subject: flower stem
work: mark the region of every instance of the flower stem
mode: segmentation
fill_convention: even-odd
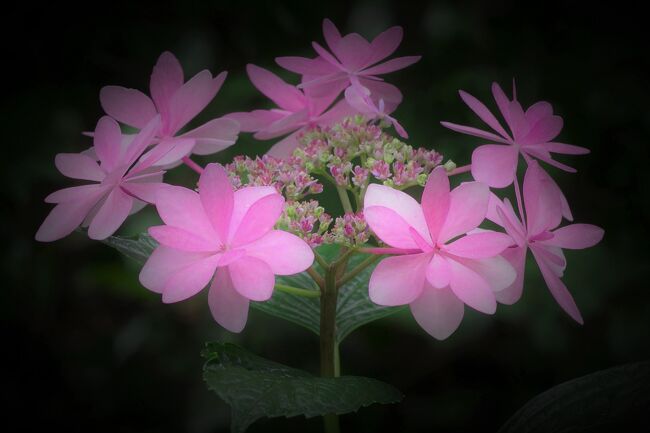
[[[336,316],[338,289],[336,282],[336,275],[338,270],[336,266],[328,266],[325,275],[325,282],[320,301],[320,363],[321,377],[333,378],[340,376],[340,369],[338,349],[338,345],[336,341]],[[324,417],[324,429],[325,433],[340,433],[340,428],[338,415],[334,414],[326,414]]]
[[[203,173],[203,168],[187,156],[186,156],[182,158],[183,163],[185,164],[190,168],[199,174],[199,175]]]
[[[321,294],[319,290],[312,290],[294,287],[282,284],[275,283],[275,289],[280,291],[294,295],[305,297],[319,297]]]
[[[451,176],[468,172],[471,170],[471,164],[463,166],[459,167],[458,167],[448,172],[448,176]]]
[[[353,210],[349,197],[345,188],[337,185],[336,188],[343,207],[345,213],[353,213]]]
[[[339,287],[343,285],[356,276],[365,269],[376,261],[382,256],[378,255],[374,255],[369,257],[362,262],[338,280],[337,283]]]
[[[322,276],[315,270],[313,266],[309,268],[306,271],[310,276],[317,284],[320,288],[322,291],[324,287],[324,280]]]

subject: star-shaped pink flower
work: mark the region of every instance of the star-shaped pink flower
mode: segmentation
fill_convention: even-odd
[[[168,187],[159,191],[156,206],[165,225],[150,228],[149,233],[160,243],[141,271],[140,280],[145,287],[162,295],[163,302],[169,303],[184,300],[196,294],[210,283],[209,306],[216,321],[231,332],[241,332],[247,320],[249,301],[265,301],[271,297],[275,283],[275,275],[288,275],[302,272],[312,264],[315,256],[309,245],[295,235],[273,228],[283,210],[284,199],[273,187],[255,186],[233,191],[225,169],[217,164],[209,164],[199,179],[199,193],[180,187]]]
[[[345,90],[345,98],[348,104],[360,114],[363,114],[368,119],[373,119],[384,120],[392,124],[395,129],[402,138],[408,138],[407,132],[395,118],[389,115],[393,110],[386,106],[384,100],[380,98],[376,104],[369,90],[363,87],[352,85]]]
[[[605,233],[601,228],[588,224],[573,224],[558,228],[562,219],[562,205],[556,192],[554,181],[532,160],[525,174],[523,186],[523,199],[525,210],[525,223],[519,218],[508,200],[501,201],[498,197],[492,195],[487,218],[504,228],[515,244],[501,254],[517,269],[517,279],[507,288],[497,293],[497,300],[502,303],[511,304],[517,301],[521,296],[523,288],[524,268],[527,251],[530,249],[542,273],[544,279],[551,293],[558,303],[573,319],[582,324],[583,320],[573,298],[561,279],[567,262],[561,249],[584,249],[599,243]]]
[[[139,211],[148,202],[153,202],[156,192],[162,185],[163,170],[151,166],[157,161],[156,153],[141,159],[142,154],[153,139],[161,123],[157,116],[144,125],[142,130],[135,136],[124,137],[121,133],[119,125],[107,115],[98,121],[94,134],[94,146],[91,153],[97,158],[90,157],[88,152],[77,154],[63,153],[56,156],[55,163],[60,172],[69,178],[93,181],[98,183],[66,188],[55,192],[46,197],[45,202],[57,204],[42,224],[36,235],[37,240],[47,242],[63,238],[80,226],[88,226],[88,234],[90,238],[100,240],[112,235],[122,224],[129,214]]]
[[[188,132],[178,135],[179,131],[191,120],[203,110],[217,94],[227,75],[225,71],[213,78],[209,70],[203,70],[188,81],[184,83],[184,74],[178,59],[171,52],[163,52],[159,58],[152,72],[150,83],[151,98],[138,90],[115,86],[107,86],[101,89],[100,96],[101,105],[107,114],[122,123],[137,128],[141,128],[154,117],[159,115],[161,119],[161,126],[157,136],[158,146],[164,149],[163,156],[156,165],[166,165],[173,164],[190,154],[207,155],[223,150],[236,142],[240,126],[232,120],[221,118],[212,120],[201,126]]]
[[[421,205],[409,195],[389,187],[375,184],[369,185],[364,201],[364,215],[373,232],[391,248],[372,248],[371,252],[400,254],[382,260],[372,274],[369,283],[369,298],[377,304],[391,306],[408,304],[416,320],[429,334],[438,339],[445,339],[458,328],[464,313],[464,304],[484,313],[493,314],[496,310],[495,293],[511,285],[516,276],[513,267],[499,255],[512,242],[507,234],[476,229],[485,218],[488,209],[489,191],[487,185],[477,182],[464,183],[451,191],[446,171],[443,167],[438,167],[431,174],[424,190]]]
[[[509,128],[510,133],[505,130],[497,119],[486,106],[473,96],[463,91],[459,91],[461,98],[480,119],[493,129],[495,133],[467,126],[446,122],[440,122],[443,126],[458,132],[488,140],[492,143],[480,146],[473,151],[471,171],[474,178],[495,188],[501,188],[511,185],[515,177],[520,153],[528,163],[534,157],[567,172],[575,172],[576,170],[553,159],[551,153],[575,155],[590,153],[588,149],[581,147],[553,141],[559,134],[563,126],[563,121],[561,117],[553,114],[553,109],[550,103],[543,101],[537,102],[524,111],[521,105],[516,98],[516,91],[513,83],[513,100],[509,100],[501,88],[497,83],[492,83],[492,92],[500,112]]]

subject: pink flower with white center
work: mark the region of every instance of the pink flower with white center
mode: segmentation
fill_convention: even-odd
[[[445,339],[458,328],[464,313],[464,304],[484,313],[493,314],[496,310],[495,293],[511,285],[516,277],[514,268],[500,254],[513,242],[507,234],[484,230],[474,231],[487,215],[489,192],[487,185],[477,182],[464,183],[451,191],[446,170],[439,166],[431,174],[424,190],[421,205],[409,195],[389,187],[373,184],[368,187],[364,202],[364,215],[372,231],[391,248],[378,248],[368,250],[376,253],[399,254],[382,260],[372,274],[369,283],[370,300],[381,305],[392,306],[409,304],[412,314],[421,327],[437,339]]]
[[[250,79],[256,88],[275,103],[279,107],[271,110],[256,110],[249,112],[239,112],[228,114],[227,118],[237,120],[243,132],[255,132],[254,138],[261,140],[266,140],[288,135],[269,150],[268,154],[277,158],[288,158],[298,145],[298,135],[313,126],[329,126],[355,113],[344,100],[335,103],[329,110],[337,95],[320,97],[314,97],[310,92],[301,90],[285,82],[276,75],[265,69],[249,64],[246,69]]]
[[[395,52],[402,40],[403,30],[398,26],[392,27],[380,34],[370,42],[357,33],[352,33],[342,36],[332,21],[326,18],[323,22],[323,33],[330,52],[314,41],[312,45],[319,56],[313,59],[298,57],[277,57],[276,62],[285,69],[303,75],[302,87],[312,89],[317,94],[332,94],[336,96],[349,85],[362,85],[394,108],[402,101],[402,94],[396,87],[385,82],[378,76],[402,69],[420,60],[421,56],[405,56],[383,61]]]
[[[372,119],[384,120],[392,124],[399,135],[403,138],[408,138],[408,134],[399,122],[394,118],[389,115],[393,110],[388,110],[382,97],[377,104],[372,100],[370,92],[367,88],[352,85],[345,90],[345,98],[349,105],[367,118]]]
[[[36,240],[46,242],[54,241],[63,238],[80,226],[88,227],[88,234],[91,239],[101,240],[111,236],[122,224],[129,214],[137,212],[145,206],[146,202],[153,202],[157,191],[162,185],[163,170],[151,167],[156,161],[156,154],[141,159],[142,154],[155,136],[160,124],[159,118],[155,117],[148,122],[138,134],[125,139],[121,133],[119,125],[107,115],[98,121],[94,134],[94,146],[92,150],[96,158],[89,156],[88,152],[76,154],[72,153],[62,153],[57,155],[55,161],[56,166],[61,173],[69,178],[93,181],[98,183],[66,188],[55,192],[46,197],[45,202],[57,204],[42,224],[36,234]]]
[[[100,102],[106,113],[120,122],[136,128],[142,128],[154,117],[159,115],[161,119],[161,126],[157,136],[158,145],[164,149],[165,155],[156,165],[168,165],[176,163],[189,154],[208,155],[223,150],[236,142],[240,126],[232,120],[223,118],[215,119],[195,129],[179,135],[180,130],[206,107],[219,91],[227,75],[225,71],[213,78],[209,70],[203,70],[188,81],[184,83],[184,74],[178,59],[171,52],[163,52],[159,58],[151,74],[150,85],[151,98],[138,90],[115,86],[107,86],[101,89]]]
[[[524,268],[527,251],[530,249],[542,273],[544,279],[552,295],[558,303],[573,319],[582,324],[583,320],[573,298],[561,279],[567,263],[561,249],[584,249],[595,245],[602,239],[604,232],[601,228],[588,224],[573,224],[558,228],[562,218],[562,204],[554,190],[555,185],[550,178],[539,166],[536,162],[531,162],[525,174],[523,186],[523,200],[525,208],[525,224],[517,216],[508,198],[503,201],[492,195],[487,217],[504,228],[516,244],[501,253],[517,269],[517,279],[507,288],[497,293],[497,300],[502,303],[511,304],[517,301],[521,296],[523,288]]]
[[[585,148],[553,141],[559,134],[563,126],[562,118],[554,114],[551,104],[543,101],[537,102],[524,111],[516,97],[516,90],[513,82],[513,98],[511,102],[497,83],[492,83],[492,93],[499,109],[511,132],[507,132],[487,107],[473,96],[463,91],[459,91],[461,98],[480,119],[493,129],[497,134],[472,127],[446,122],[440,122],[443,126],[458,132],[488,140],[493,143],[480,146],[473,151],[471,170],[473,178],[495,188],[501,188],[511,185],[515,179],[519,153],[528,162],[535,158],[568,172],[576,172],[573,168],[552,159],[551,153],[574,155],[586,154],[590,151]]]
[[[272,229],[283,211],[284,199],[272,186],[255,186],[233,191],[225,169],[217,164],[209,164],[199,179],[199,193],[180,187],[169,187],[159,191],[156,206],[165,225],[149,228],[149,234],[160,243],[140,272],[140,281],[147,288],[162,295],[163,303],[177,302],[193,296],[211,283],[208,298],[212,315],[219,324],[233,332],[241,332],[247,320],[249,301],[265,301],[271,297],[275,284],[275,275],[290,275],[304,271],[313,263],[314,255],[310,247],[294,234]]]

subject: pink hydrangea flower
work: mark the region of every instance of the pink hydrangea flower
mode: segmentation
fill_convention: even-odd
[[[517,269],[517,279],[507,288],[497,293],[497,300],[502,303],[511,304],[517,301],[521,296],[523,288],[524,270],[527,251],[530,249],[542,273],[544,279],[551,293],[558,303],[573,319],[582,324],[583,320],[573,298],[561,279],[567,262],[561,249],[581,249],[590,247],[600,242],[605,232],[601,228],[588,224],[572,224],[557,229],[562,219],[562,205],[556,192],[555,185],[534,160],[529,166],[524,177],[523,190],[523,200],[525,208],[525,223],[518,217],[508,199],[501,201],[497,196],[492,195],[487,217],[504,228],[515,244],[501,254]]]
[[[314,126],[329,126],[355,113],[343,99],[329,109],[337,95],[315,97],[308,91],[303,91],[285,82],[276,75],[265,69],[249,64],[247,70],[250,79],[256,88],[267,97],[277,104],[278,108],[269,110],[256,110],[249,112],[243,112],[231,113],[225,117],[238,121],[243,132],[255,132],[254,137],[261,140],[266,140],[288,135],[277,143],[267,153],[273,157],[287,159],[298,145],[298,137],[300,133]]]
[[[349,105],[359,113],[364,115],[370,119],[374,119],[385,120],[391,124],[402,138],[408,138],[408,134],[399,122],[394,118],[389,115],[392,111],[387,108],[382,98],[376,103],[372,100],[370,92],[367,88],[356,86],[350,86],[345,91],[345,98]]]
[[[90,238],[98,240],[104,239],[113,234],[122,224],[129,214],[142,209],[146,202],[153,202],[156,192],[161,186],[163,171],[152,167],[156,160],[155,153],[146,158],[140,158],[159,128],[160,122],[157,116],[144,125],[142,130],[136,136],[124,137],[121,133],[119,124],[106,115],[98,121],[94,134],[94,147],[88,152],[76,154],[68,153],[57,154],[55,161],[56,166],[61,173],[69,178],[93,181],[98,183],[66,188],[55,192],[46,197],[45,202],[57,204],[42,224],[36,234],[36,240],[47,242],[63,238],[80,226],[88,226],[88,234]],[[93,153],[97,158],[88,155]]]
[[[310,88],[319,94],[332,94],[337,95],[350,84],[361,85],[369,89],[373,95],[383,99],[388,104],[398,105],[402,99],[401,92],[394,86],[385,82],[378,76],[402,69],[420,60],[421,56],[412,56],[400,57],[385,61],[385,59],[395,52],[402,40],[403,30],[398,26],[392,27],[380,34],[370,42],[357,33],[352,33],[342,36],[332,21],[326,18],[323,22],[323,32],[329,51],[316,42],[311,43],[319,56],[313,59],[298,57],[277,57],[276,62],[286,69],[303,75],[302,87]]]
[[[199,193],[180,187],[169,187],[159,191],[156,206],[165,225],[150,228],[149,233],[160,243],[141,271],[140,280],[145,287],[162,295],[163,302],[168,303],[181,301],[194,295],[211,283],[208,298],[211,311],[216,321],[231,332],[241,332],[247,320],[249,301],[265,301],[271,297],[275,283],[275,275],[288,275],[302,272],[310,266],[314,259],[313,251],[305,242],[293,234],[272,229],[283,211],[284,199],[272,186],[255,186],[233,191],[225,169],[217,164],[209,164],[199,179]]]
[[[377,304],[391,306],[408,304],[415,319],[429,334],[438,339],[445,339],[458,328],[464,313],[464,304],[484,313],[493,314],[496,309],[495,293],[511,285],[516,276],[513,267],[500,255],[512,242],[508,235],[488,230],[475,231],[484,219],[488,210],[489,190],[486,185],[478,182],[463,183],[451,192],[446,170],[439,166],[431,174],[424,190],[421,205],[409,195],[389,187],[375,184],[369,185],[364,202],[364,216],[373,232],[391,248],[370,249],[371,252],[400,254],[382,260],[372,274],[369,283],[370,299]]]
[[[159,115],[161,119],[161,126],[157,136],[158,146],[163,147],[165,156],[158,161],[158,165],[174,164],[189,154],[207,155],[223,150],[236,142],[240,126],[232,120],[223,118],[214,119],[195,129],[179,135],[180,130],[206,107],[219,91],[227,75],[225,71],[213,78],[209,70],[203,70],[188,81],[184,83],[184,74],[178,59],[171,52],[163,52],[159,58],[151,73],[150,86],[151,98],[138,90],[115,86],[107,86],[101,89],[100,102],[106,113],[120,122],[136,128],[141,128],[154,117]]]
[[[500,111],[511,132],[505,130],[497,119],[486,106],[473,96],[463,91],[459,91],[461,98],[477,116],[496,132],[494,133],[467,126],[441,121],[442,125],[455,131],[488,140],[490,144],[480,146],[472,153],[472,174],[475,179],[495,188],[510,186],[515,178],[519,153],[529,163],[531,156],[570,173],[576,170],[553,159],[551,153],[575,155],[590,153],[588,149],[581,147],[553,141],[559,134],[563,126],[563,121],[561,117],[553,114],[553,107],[547,102],[541,101],[534,104],[524,111],[521,105],[516,98],[516,90],[513,82],[513,100],[509,100],[501,88],[497,83],[492,83],[492,93]]]

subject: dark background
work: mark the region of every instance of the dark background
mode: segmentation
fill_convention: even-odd
[[[566,252],[569,264],[565,279],[585,317],[585,326],[574,324],[552,300],[532,262],[522,301],[489,317],[466,309],[466,319],[451,339],[439,343],[420,330],[409,315],[376,322],[355,332],[342,346],[343,373],[374,377],[397,386],[407,396],[400,405],[370,407],[342,418],[344,431],[492,432],[529,399],[563,381],[614,366],[650,358],[650,291],[648,285],[649,160],[648,55],[645,15],[625,2],[584,7],[538,1],[531,10],[518,1],[424,2],[363,0],[347,2],[198,2],[161,3],[105,2],[101,7],[17,3],[4,10],[3,61],[2,132],[1,180],[2,282],[0,311],[3,370],[2,389],[3,424],[17,422],[26,429],[65,427],[65,431],[158,432],[226,432],[229,420],[229,409],[202,385],[200,351],[205,340],[236,341],[261,356],[317,372],[317,339],[307,331],[254,311],[242,335],[229,335],[212,321],[203,295],[176,305],[164,305],[137,282],[138,267],[110,249],[77,233],[55,244],[37,244],[32,237],[50,208],[42,198],[69,183],[53,167],[55,153],[80,151],[91,144],[79,132],[92,129],[101,113],[97,95],[102,85],[119,84],[146,90],[151,69],[161,51],[170,49],[181,59],[187,78],[202,69],[231,72],[222,90],[196,123],[230,112],[269,106],[248,81],[243,68],[250,62],[277,71],[272,58],[282,55],[311,55],[310,40],[322,41],[321,20],[329,16],[344,33],[355,31],[369,38],[393,24],[405,27],[405,38],[398,55],[423,54],[420,63],[385,78],[400,87],[406,97],[395,115],[411,134],[411,144],[431,146],[463,165],[479,140],[463,137],[439,126],[440,119],[480,125],[455,93],[462,87],[494,107],[488,88],[495,79],[509,89],[510,78],[517,77],[519,99],[526,105],[544,99],[565,119],[562,141],[591,148],[592,155],[566,158],[580,172],[572,176],[550,169],[569,198],[576,220],[605,227],[605,241],[591,250]],[[318,432],[321,421],[298,418],[259,421],[249,431]],[[213,159],[225,163],[236,153],[254,154],[268,148],[244,134],[234,150],[219,154]],[[130,219],[123,233],[141,232],[156,216],[150,211]],[[179,167],[168,180],[186,184],[195,178],[189,170]]]

